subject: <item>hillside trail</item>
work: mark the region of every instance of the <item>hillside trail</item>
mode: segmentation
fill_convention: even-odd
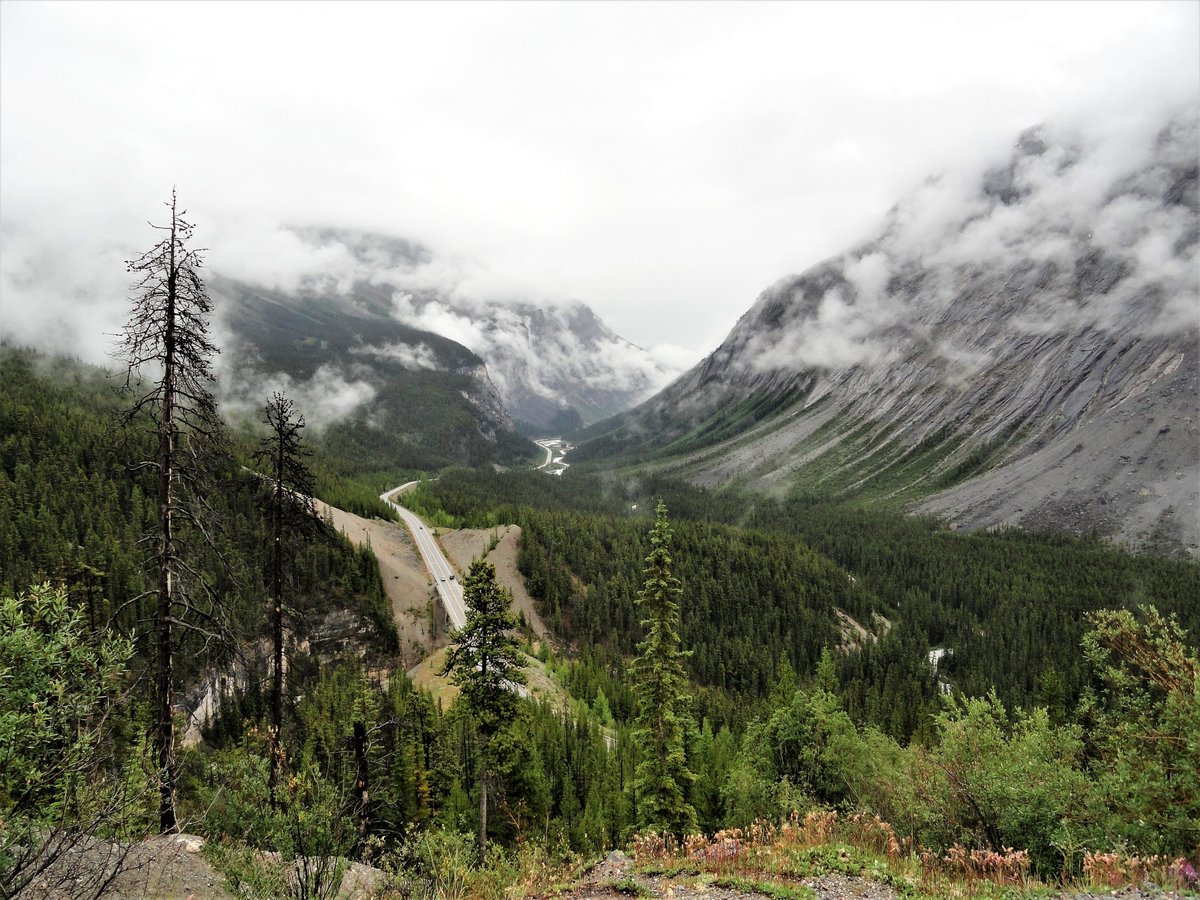
[[[603,898],[627,900],[632,896],[647,896],[672,900],[741,900],[772,895],[754,891],[722,886],[709,880],[687,875],[672,877],[634,873],[632,858],[620,851],[613,851],[570,889],[554,895],[559,898],[573,898],[577,900],[599,900]],[[869,879],[830,874],[787,883],[789,887],[806,886],[821,900],[896,900],[898,894],[891,888]]]

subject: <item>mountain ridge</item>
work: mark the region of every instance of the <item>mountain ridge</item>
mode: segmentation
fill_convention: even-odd
[[[468,262],[441,256],[421,245],[406,240],[345,229],[296,229],[282,233],[293,262],[287,272],[273,271],[269,265],[233,267],[223,279],[251,291],[265,285],[281,303],[302,306],[318,298],[332,307],[370,315],[457,342],[487,363],[489,375],[514,421],[528,434],[570,430],[628,408],[660,387],[670,374],[650,353],[615,334],[587,305],[579,301],[536,302],[495,281],[490,273]]]
[[[225,351],[217,371],[223,407],[235,414],[254,415],[266,389],[282,389],[296,400],[327,443],[337,444],[352,470],[436,469],[446,465],[514,464],[536,453],[536,448],[518,434],[482,358],[452,340],[396,322],[386,314],[386,295],[361,288],[353,301],[324,293],[317,286],[295,295],[216,276],[209,279]]]
[[[1197,222],[1196,119],[1188,115],[1140,137],[1101,138],[1033,128],[1019,136],[1006,162],[931,180],[891,210],[876,237],[766,289],[712,354],[638,409],[578,434],[574,460],[653,464],[705,485],[734,484],[775,492],[796,491],[897,503],[943,515],[965,528],[1011,525],[1103,534],[1133,545],[1200,546],[1200,412],[1197,408]]]

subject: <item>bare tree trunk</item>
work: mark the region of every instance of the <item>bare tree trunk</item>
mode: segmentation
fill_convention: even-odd
[[[209,358],[218,351],[207,337],[207,318],[212,308],[198,273],[202,259],[185,246],[193,231],[172,190],[169,226],[150,226],[166,235],[138,259],[126,261],[127,269],[139,279],[121,347],[127,363],[125,390],[138,397],[120,418],[125,428],[145,420],[158,446],[153,456],[138,461],[132,470],[156,469],[158,483],[156,527],[150,560],[158,575],[152,625],[156,659],[150,737],[160,792],[160,828],[165,834],[179,830],[174,802],[178,775],[175,745],[173,691],[175,643],[195,612],[182,554],[189,532],[205,508],[201,492],[203,456],[211,457],[222,449],[220,420],[207,385],[213,379]],[[148,392],[141,387],[143,366],[152,366],[156,386]],[[209,615],[210,626],[222,631],[222,623]],[[177,522],[173,515],[178,509],[184,512]],[[183,444],[184,436],[195,443]]]
[[[360,846],[364,843],[370,831],[371,817],[368,783],[367,737],[365,723],[356,720],[353,725],[354,733],[354,745],[356,764],[355,789],[355,805],[358,818],[358,831]]]
[[[272,579],[273,583],[273,680],[271,704],[272,727],[269,784],[270,803],[277,806],[277,786],[283,751],[281,737],[284,679],[283,672],[283,617],[282,613],[283,519],[283,489],[284,447],[282,439],[279,445],[275,484],[275,500],[273,514],[274,550]]]
[[[480,864],[483,865],[486,861],[487,833],[488,800],[487,789],[487,771],[481,768],[480,781],[480,797],[479,816],[480,820],[479,845]]]
[[[172,617],[174,555],[172,524],[174,476],[175,312],[177,289],[175,258],[176,214],[173,198],[164,345],[163,397],[160,423],[159,472],[159,502],[158,593],[155,622],[158,657],[156,685],[156,723],[155,752],[160,782],[160,832],[172,833],[178,830],[174,801],[176,770],[174,755]]]

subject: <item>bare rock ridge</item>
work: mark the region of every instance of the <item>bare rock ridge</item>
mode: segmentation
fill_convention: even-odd
[[[769,287],[709,358],[634,411],[588,430],[574,458],[656,462],[702,484],[740,483],[751,488],[903,501],[969,528],[1008,525],[1107,535],[1132,546],[1200,548],[1200,256],[1197,116],[1192,112],[1165,123],[1104,133],[1040,128],[1023,133],[1005,160],[932,179],[891,211],[877,235],[857,248]]]

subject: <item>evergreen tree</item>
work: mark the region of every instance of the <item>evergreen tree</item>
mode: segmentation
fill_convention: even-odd
[[[1094,795],[1104,811],[1099,817],[1107,836],[1161,855],[1180,855],[1200,847],[1200,663],[1176,617],[1165,617],[1153,606],[1141,605],[1137,615],[1128,610],[1101,610],[1087,617],[1093,629],[1084,636],[1085,657],[1095,674],[1097,691],[1083,702],[1082,719],[1086,725],[1087,755],[1093,759]]]
[[[697,829],[696,812],[685,797],[695,776],[688,768],[684,742],[690,720],[688,687],[683,665],[687,653],[680,648],[678,595],[682,592],[679,581],[673,576],[670,544],[672,535],[664,502],[658,502],[655,524],[650,534],[652,550],[646,561],[644,589],[638,594],[638,602],[646,617],[641,622],[646,633],[634,669],[639,712],[636,721],[636,738],[641,749],[636,771],[637,817],[640,827],[666,831],[679,836]]]
[[[497,767],[496,755],[504,743],[495,739],[516,717],[519,686],[526,682],[519,655],[518,642],[511,632],[517,626],[516,617],[510,612],[511,594],[496,582],[494,564],[476,559],[463,583],[466,617],[465,626],[452,632],[450,646],[441,674],[448,674],[458,687],[474,719],[480,744],[479,785],[479,844],[481,861],[486,855],[489,778]]]
[[[175,625],[200,629],[212,638],[216,621],[200,602],[206,586],[184,559],[182,532],[188,528],[205,532],[204,464],[222,441],[221,425],[209,386],[212,381],[211,357],[218,352],[208,335],[208,317],[213,306],[198,272],[202,264],[199,252],[187,246],[193,231],[172,191],[170,225],[153,227],[165,236],[138,259],[127,262],[128,270],[139,279],[119,350],[127,366],[126,390],[137,398],[121,417],[124,425],[145,422],[158,443],[154,457],[134,462],[133,470],[151,469],[157,477],[157,516],[152,536],[154,545],[152,565],[157,577],[154,629],[156,650],[153,747],[159,780],[161,832],[176,832],[175,794],[177,775],[173,713]],[[142,382],[142,367],[150,368],[152,383],[146,388]]]

